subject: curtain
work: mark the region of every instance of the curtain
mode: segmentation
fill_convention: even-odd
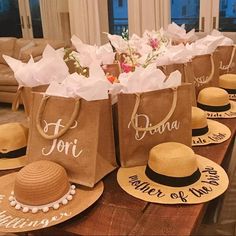
[[[168,12],[170,8],[169,7],[169,1],[165,0],[128,0],[128,10],[129,30],[129,34],[131,35],[134,33],[141,36],[145,30],[158,30],[162,27],[166,27],[169,23],[170,19],[165,16],[170,15]]]
[[[58,0],[45,0],[40,0],[40,5],[42,24],[44,38],[53,39],[62,39],[62,33],[60,23],[60,17],[57,10],[58,8]],[[63,1],[61,0],[59,0],[59,1]]]
[[[107,41],[106,36],[104,33],[109,31],[108,24],[108,13],[107,0],[69,0],[69,12],[70,18],[71,34],[79,37],[84,43],[101,45]]]

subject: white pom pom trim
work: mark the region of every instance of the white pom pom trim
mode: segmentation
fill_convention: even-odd
[[[31,212],[34,214],[40,211],[44,212],[45,213],[49,211],[50,209],[51,208],[55,210],[59,209],[61,205],[65,205],[69,203],[67,202],[73,199],[73,196],[76,192],[76,187],[75,185],[71,185],[67,193],[61,198],[56,201],[53,202],[48,204],[36,206],[26,205],[21,203],[17,201],[14,195],[14,191],[11,192],[11,196],[9,198],[10,205],[13,207],[15,207],[15,209],[20,210],[25,213]]]

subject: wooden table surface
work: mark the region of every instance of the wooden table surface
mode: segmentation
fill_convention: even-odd
[[[115,235],[179,235],[183,236],[193,234],[199,224],[200,224],[206,208],[207,204],[185,205],[164,205],[144,202],[131,196],[120,188],[116,180],[116,176],[117,170],[104,177],[104,183],[105,187],[104,192],[101,198],[87,210],[71,219],[59,225],[30,233],[29,235]],[[230,139],[221,144],[198,147],[193,148],[196,153],[206,157],[220,164],[224,163],[226,167],[228,162],[227,156],[229,157],[232,151],[234,143],[236,128],[236,119],[223,119],[219,121],[228,126],[232,130],[232,135]]]
[[[199,224],[200,224],[206,208],[207,204],[185,205],[164,205],[144,202],[131,196],[120,188],[116,180],[116,171],[115,171],[104,178],[105,190],[101,198],[90,208],[80,215],[70,220],[55,227],[54,228],[62,230],[65,233],[72,233],[76,235],[173,235],[189,235],[193,234]],[[231,138],[223,143],[219,144],[193,148],[196,153],[206,157],[220,164],[224,161],[224,165],[227,166],[229,158],[232,152],[236,130],[236,119],[222,119],[218,120],[228,126],[232,132]]]

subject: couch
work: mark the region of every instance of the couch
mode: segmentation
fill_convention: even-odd
[[[40,59],[43,51],[47,44],[51,45],[55,49],[68,46],[61,40],[50,40],[41,38],[33,39],[28,39],[9,37],[1,37],[0,40],[0,102],[8,103],[12,103],[16,95],[17,87],[18,89],[18,84],[14,77],[14,73],[5,61],[2,55],[7,55],[15,58],[23,62],[27,62],[30,58],[31,54],[35,61]]]

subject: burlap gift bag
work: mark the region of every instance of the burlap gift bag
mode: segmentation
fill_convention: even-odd
[[[219,73],[220,75],[229,73],[234,74],[236,74],[236,55],[235,53],[236,49],[236,45],[225,45],[223,46],[218,46],[217,48],[217,52],[218,50],[220,60]]]
[[[198,55],[192,58],[192,62],[194,77],[195,91],[197,97],[201,89],[208,87],[218,87],[219,83],[219,56],[218,52],[215,52],[211,54]]]
[[[20,101],[22,101],[24,108],[25,113],[28,118],[30,116],[30,112],[32,104],[32,92],[45,92],[48,86],[49,85],[39,85],[41,86],[37,86],[30,88],[32,87],[26,87],[22,86],[18,88],[15,98],[12,104],[12,109],[13,111],[17,111],[19,107]]]
[[[182,83],[191,83],[192,104],[194,106],[196,106],[196,98],[194,82],[194,76],[193,72],[192,63],[190,62],[186,62],[188,63],[169,64],[169,65],[158,66],[158,68],[162,70],[165,75],[168,76],[173,72],[177,70],[180,71],[180,72],[182,76]]]
[[[170,88],[137,94],[118,94],[118,123],[120,154],[120,163],[122,167],[127,167],[146,164],[149,152],[151,148],[160,143],[171,141],[179,142],[187,145],[191,147],[191,84],[184,84],[175,88]]]
[[[30,120],[30,128],[27,154],[30,162],[42,159],[54,161],[62,165],[66,170],[70,180],[72,182],[87,186],[92,187],[107,174],[116,168],[116,163],[111,110],[111,104],[109,99],[93,101],[87,101],[83,99],[68,98],[52,96],[45,96],[39,93],[33,93],[32,110]]]

